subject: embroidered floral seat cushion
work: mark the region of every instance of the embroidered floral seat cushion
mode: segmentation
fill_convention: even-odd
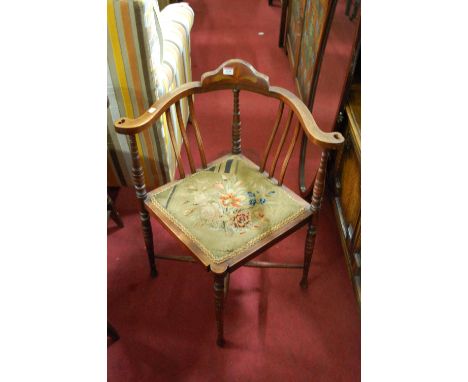
[[[242,155],[228,155],[214,162],[205,169],[178,181],[163,186],[149,193],[146,203],[152,212],[170,228],[175,226],[185,234],[212,263],[219,264],[249,250],[270,234],[300,220],[304,220],[311,214],[308,203],[286,188],[279,186],[258,171],[258,166]]]

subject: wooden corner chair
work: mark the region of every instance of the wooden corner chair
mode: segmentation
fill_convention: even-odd
[[[217,344],[223,347],[223,307],[230,273],[243,266],[286,268],[299,268],[303,270],[300,286],[307,289],[307,279],[315,240],[318,218],[324,187],[328,150],[338,148],[345,141],[340,133],[325,133],[319,129],[306,105],[292,93],[285,89],[269,85],[268,77],[258,72],[248,63],[237,58],[227,61],[215,70],[202,75],[201,81],[187,83],[175,89],[158,100],[142,115],[136,119],[122,118],[115,122],[116,132],[130,136],[134,183],[137,197],[140,203],[140,216],[147,253],[153,278],[157,275],[155,258],[199,262],[214,275],[215,308],[217,327]],[[194,108],[192,95],[232,88],[234,100],[231,153],[208,163],[207,162]],[[164,115],[168,119],[170,136],[181,179],[169,183],[147,193],[135,135],[146,129]],[[253,92],[280,100],[274,127],[266,146],[262,162],[257,165],[241,154],[241,127],[239,107],[239,94],[241,90]],[[296,142],[301,135],[322,149],[320,164],[311,187],[311,204],[282,184]],[[301,227],[308,224],[303,264],[284,264],[261,261],[250,261],[264,250]],[[152,229],[149,214],[153,216],[191,252],[192,256],[155,256]],[[193,127],[202,164],[202,169],[196,169],[181,114],[181,101],[187,97]],[[190,174],[186,174],[175,140],[170,116],[171,108],[175,108],[190,168]],[[285,106],[290,109],[287,120],[268,172],[266,166]],[[278,162],[294,117],[297,121],[282,164],[278,167]],[[275,179],[275,170],[280,170]]]

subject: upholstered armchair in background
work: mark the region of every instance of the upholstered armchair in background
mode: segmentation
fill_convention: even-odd
[[[107,55],[107,95],[110,103],[107,119],[107,140],[108,186],[119,186],[132,185],[130,148],[126,137],[116,134],[113,125],[114,121],[123,116],[137,117],[144,112],[159,98],[177,86],[191,81],[190,35],[195,13],[187,3],[168,4],[161,11],[157,0],[107,0],[107,30],[108,34]],[[175,159],[170,144],[167,120],[162,117],[152,128],[138,135],[137,140],[138,148],[144,169],[146,184],[150,187],[161,185],[169,181],[175,172]],[[174,111],[172,118],[178,148],[182,143],[178,126],[177,117]],[[188,105],[186,101],[181,106],[183,119],[186,124],[189,116]]]

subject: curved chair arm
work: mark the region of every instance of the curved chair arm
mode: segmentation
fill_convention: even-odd
[[[300,122],[308,138],[317,145],[325,149],[336,149],[344,143],[344,137],[338,132],[326,133],[319,128],[307,106],[293,93],[283,88],[269,85],[269,80],[267,76],[256,71],[252,65],[240,59],[233,59],[225,62],[215,70],[202,74],[201,81],[187,83],[178,87],[159,99],[144,113],[136,119],[124,118],[115,121],[114,125],[117,132],[123,134],[134,134],[143,131],[158,119],[166,111],[168,107],[182,98],[196,94],[225,89],[232,89],[245,90],[261,94],[281,100],[292,109]]]

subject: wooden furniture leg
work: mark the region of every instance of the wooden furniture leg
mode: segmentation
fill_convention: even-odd
[[[107,204],[108,214],[108,218],[110,217],[117,225],[117,226],[121,228],[124,226],[123,223],[123,222],[117,210],[116,210],[112,200],[108,194],[107,197]]]
[[[309,224],[306,238],[304,256],[303,275],[301,280],[300,285],[302,289],[307,289],[308,285],[308,275],[310,267],[312,256],[313,251],[315,243],[316,233],[316,229],[311,221]]]
[[[307,280],[313,251],[315,246],[316,230],[318,223],[318,216],[321,206],[324,188],[328,155],[327,150],[324,150],[322,154],[319,168],[317,172],[316,179],[314,183],[311,207],[313,214],[310,221],[307,234],[305,247],[304,260],[303,275],[300,283],[301,289],[305,289],[309,286]]]
[[[282,48],[284,47],[285,34],[286,26],[286,19],[288,4],[289,0],[282,0],[281,23],[280,21],[279,43],[279,47]]]
[[[135,135],[129,135],[132,160],[132,174],[134,183],[134,187],[136,192],[136,196],[139,201],[140,212],[139,212],[147,254],[150,266],[150,273],[153,278],[157,276],[157,271],[155,263],[154,247],[152,229],[150,218],[145,206],[144,200],[145,201],[147,194],[144,182],[143,173],[139,157],[136,139]]]
[[[221,275],[215,274],[214,277],[214,283],[215,305],[215,309],[217,329],[217,344],[219,347],[223,347],[225,343],[223,332],[223,322],[224,300],[224,285],[225,275]]]
[[[113,327],[109,321],[107,323],[107,336],[111,338],[113,342],[119,340],[120,337],[118,333],[114,327]]]
[[[230,273],[227,273],[224,280],[224,298],[226,301],[229,290]]]

